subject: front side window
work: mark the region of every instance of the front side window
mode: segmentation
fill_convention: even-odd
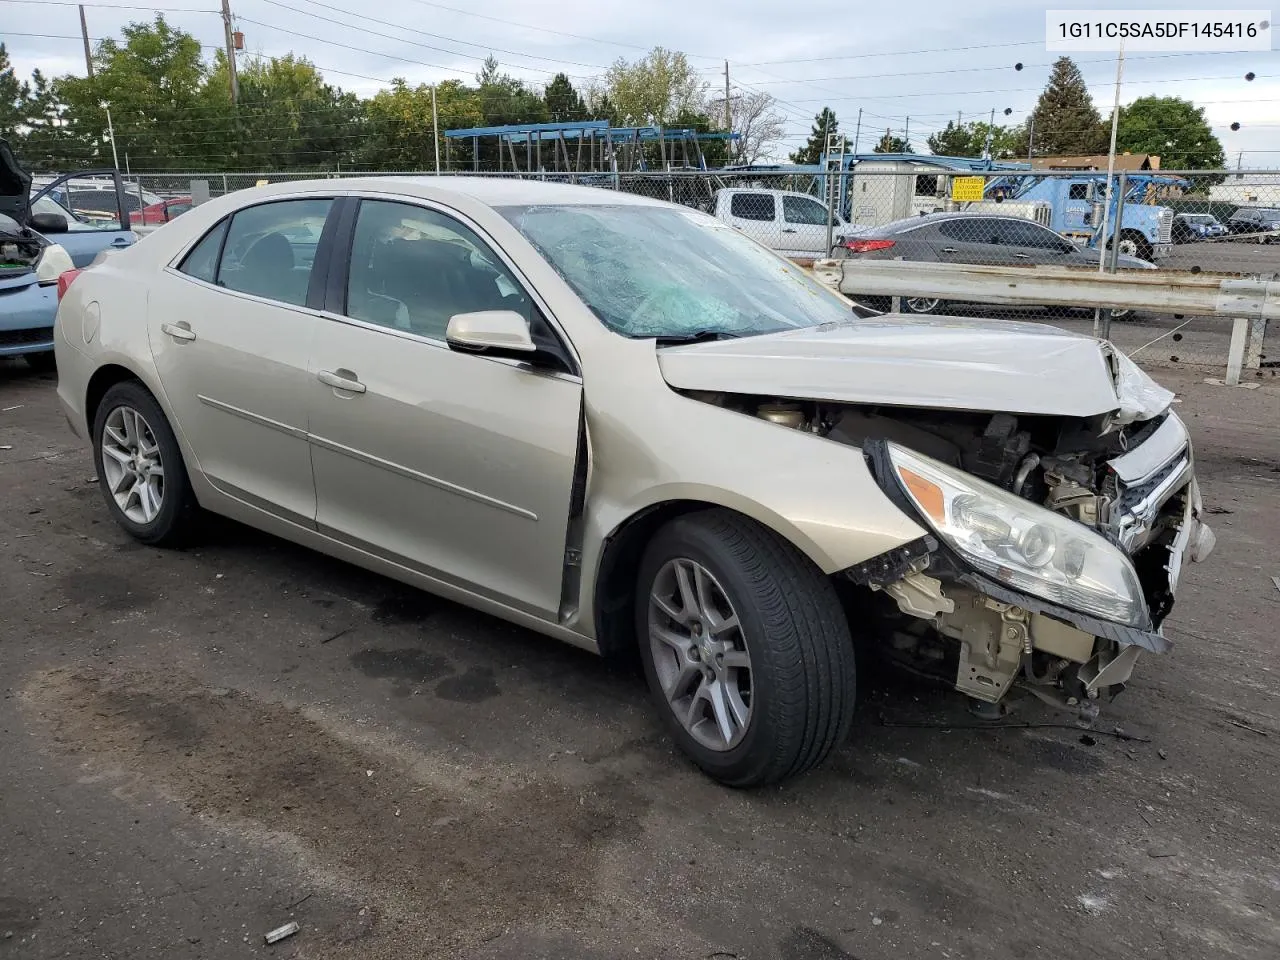
[[[753,193],[739,193],[733,195],[731,201],[731,215],[736,218],[759,221],[774,221],[776,216],[774,198],[771,194]]]
[[[827,221],[827,210],[820,202],[802,197],[784,196],[783,201],[783,210],[784,218],[788,223],[810,225],[825,225]]]
[[[479,236],[457,220],[434,210],[398,202],[365,199],[360,206],[353,241],[345,313],[353,318],[443,341],[453,315],[482,311],[513,310],[533,322],[533,303],[501,260]]]
[[[1090,185],[1086,183],[1078,183],[1069,185],[1069,190],[1068,197],[1072,200],[1085,200],[1089,199],[1090,193]]]
[[[271,202],[243,209],[232,216],[217,273],[217,284],[229,289],[295,305],[305,304],[313,263],[323,227],[333,201],[326,198]]]
[[[678,338],[704,334],[735,336],[766,333],[855,320],[846,302],[789,261],[782,259],[726,223],[693,210],[643,205],[506,206],[498,210],[539,252],[609,329],[632,338],[666,337]]]

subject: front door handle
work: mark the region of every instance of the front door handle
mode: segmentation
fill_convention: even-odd
[[[784,233],[793,233],[791,234],[798,232],[793,228],[785,228],[781,231]]]
[[[125,238],[116,238],[110,242],[110,246],[121,248],[131,245],[129,240]]]
[[[948,248],[942,248],[939,252],[946,254],[955,254],[958,252],[956,248],[946,247]]]
[[[196,340],[197,336],[195,332],[190,329],[189,325],[185,322],[181,322],[177,324],[163,323],[160,328],[162,332],[177,341],[188,342]]]
[[[317,373],[317,378],[323,383],[337,390],[360,394],[366,392],[366,386],[357,379],[355,374],[350,371],[342,370],[335,372],[322,370]]]
[[[1014,258],[1019,259],[1033,259],[1030,255],[1023,253],[1014,254]]]

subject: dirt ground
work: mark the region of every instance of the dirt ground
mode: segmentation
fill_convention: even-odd
[[[1280,955],[1280,662],[1276,658],[1280,523],[1280,384],[1270,377],[1250,391],[1202,384],[1203,374],[1167,373],[1195,438],[1201,481],[1220,543],[1210,562],[1190,568],[1168,630],[1176,649],[1141,662],[1132,685],[1089,734],[1030,704],[1012,719],[1054,726],[977,728],[956,696],[880,675],[868,677],[853,736],[825,768],[785,787],[743,794],[714,786],[671,750],[635,672],[229,523],[217,525],[197,548],[168,553],[134,545],[108,518],[86,453],[56,411],[53,380],[0,362],[0,770],[0,957],[185,958],[689,958],[819,960],[1112,957],[1273,959]],[[292,919],[302,931],[271,947],[262,934]]]

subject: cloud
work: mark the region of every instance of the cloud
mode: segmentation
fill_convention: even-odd
[[[358,6],[350,0],[231,0],[249,51],[265,55],[304,54],[336,84],[366,96],[399,75],[413,83],[470,78],[491,51],[507,71],[539,86],[561,69],[581,84],[620,57],[634,59],[655,44],[684,51],[716,91],[722,89],[724,59],[730,62],[730,82],[741,89],[766,90],[778,98],[790,146],[806,139],[814,115],[830,104],[851,135],[861,107],[864,150],[888,126],[900,133],[908,124],[915,145],[952,118],[985,119],[993,109],[1004,122],[1021,122],[1033,107],[1055,57],[1044,50],[1044,9],[1018,0],[984,0],[980,12],[938,0],[917,0],[908,14],[893,4],[865,4],[852,8],[782,13],[775,0],[739,0],[728,17],[723,5],[671,0],[584,2],[577,0],[493,0],[474,8],[464,0],[387,0],[375,6]],[[1261,73],[1273,61],[1267,53],[1132,57],[1126,63],[1123,101],[1148,94],[1181,96],[1203,104],[1229,157],[1245,152],[1246,165],[1280,167],[1280,80],[1270,77],[1244,82],[1245,72]],[[76,7],[3,2],[4,38],[20,77],[37,67],[48,74],[83,73]],[[170,22],[194,34],[211,52],[223,43],[222,25],[212,0],[154,0],[190,11],[165,13]],[[1115,61],[1106,54],[1080,54],[1077,59],[1102,113],[1110,111]],[[151,18],[147,11],[88,6],[91,37],[117,36],[124,23]],[[1097,0],[1055,0],[1055,6],[1088,8]],[[1130,0],[1130,6],[1162,8],[1160,0]]]

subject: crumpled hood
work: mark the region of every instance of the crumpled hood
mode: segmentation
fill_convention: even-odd
[[[880,317],[736,339],[660,348],[658,358],[663,378],[675,388],[866,404],[1085,417],[1117,412],[1120,422],[1151,418],[1166,409],[1174,396],[1105,342],[1038,323],[964,318],[923,318],[888,315]]]

